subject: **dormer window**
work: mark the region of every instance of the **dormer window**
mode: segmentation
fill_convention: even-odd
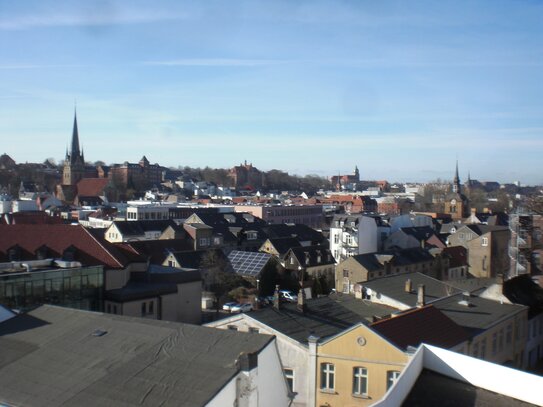
[[[19,246],[17,244],[9,249],[8,250],[8,260],[11,261],[17,261],[21,260],[21,251]]]
[[[38,260],[42,260],[47,259],[47,258],[49,251],[48,247],[44,245],[43,245],[37,249],[35,253],[36,257]]]
[[[247,240],[256,240],[257,238],[257,232],[253,231],[249,231],[251,232],[247,232]]]
[[[70,246],[64,250],[62,255],[62,259],[66,261],[74,261],[75,257],[75,252],[76,250],[74,246]]]

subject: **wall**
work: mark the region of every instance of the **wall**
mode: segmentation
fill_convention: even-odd
[[[317,384],[316,395],[317,405],[328,403],[332,406],[367,406],[379,399],[386,393],[387,383],[387,371],[402,371],[408,360],[408,356],[400,350],[395,347],[364,325],[358,326],[318,346],[317,365]],[[368,395],[364,397],[353,395],[353,367],[362,367],[367,369],[368,379]],[[321,390],[321,381],[320,368],[322,363],[332,363],[335,367],[335,386],[332,392]]]
[[[294,399],[292,406],[297,407],[309,406],[307,402],[309,394],[314,391],[309,384],[309,375],[314,373],[308,371],[308,360],[309,362],[308,348],[286,336],[260,323],[249,316],[244,314],[239,314],[228,318],[207,324],[206,326],[214,327],[220,329],[229,329],[229,326],[235,326],[239,332],[249,332],[250,327],[259,329],[260,334],[276,335],[276,345],[280,358],[282,368],[289,368],[294,370],[294,386],[293,391],[297,393]]]

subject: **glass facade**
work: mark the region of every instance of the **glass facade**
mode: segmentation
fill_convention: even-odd
[[[103,292],[104,286],[103,279],[104,274],[102,266],[87,267],[26,272],[28,273],[4,274],[0,275],[0,304],[12,309],[24,311],[43,304],[48,304],[93,311],[103,311]]]

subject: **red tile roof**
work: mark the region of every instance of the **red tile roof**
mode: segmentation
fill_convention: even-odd
[[[128,263],[128,259],[110,243],[92,234],[80,225],[54,224],[17,224],[13,225],[0,225],[0,261],[8,261],[8,250],[17,245],[21,250],[23,260],[35,259],[37,250],[43,246],[47,247],[49,251],[47,257],[60,258],[66,249],[73,246],[75,249],[74,260],[81,262],[84,266],[103,265],[108,268],[124,268]]]
[[[446,349],[451,348],[469,339],[469,333],[454,322],[440,311],[431,305],[411,310],[389,319],[379,321],[369,325],[372,329],[400,348],[405,349],[409,346],[416,347],[422,343],[438,346]]]
[[[107,178],[82,178],[77,184],[77,192],[79,196],[88,196],[86,197],[95,196],[101,196],[105,195],[104,190],[107,185],[109,181]]]

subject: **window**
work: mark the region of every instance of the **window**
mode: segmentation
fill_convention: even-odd
[[[349,277],[349,270],[345,269],[343,271],[343,277]]]
[[[149,304],[149,311],[148,309],[149,314],[154,314],[154,301],[150,301]]]
[[[339,234],[335,234],[337,235],[334,235],[334,244],[338,244],[339,242]]]
[[[479,343],[474,343],[473,345],[472,356],[476,358],[479,356]]]
[[[230,330],[237,331],[238,329],[236,325],[227,325],[227,329]]]
[[[329,363],[321,363],[321,378],[320,389],[324,391],[334,391],[334,375],[335,369],[333,364]]]
[[[147,311],[147,306],[146,302],[142,302],[141,307],[141,314],[142,316],[146,315]]]
[[[367,396],[368,390],[368,378],[367,369],[362,367],[355,367],[353,370],[353,395],[360,396]]]
[[[290,368],[285,368],[283,371],[289,387],[289,389],[292,393],[294,390],[294,370]]]
[[[496,332],[492,334],[492,355],[496,355],[497,351],[497,334]]]
[[[206,238],[200,238],[200,246],[207,246],[208,244],[208,239]]]
[[[482,237],[482,238],[481,242],[482,246],[488,246],[488,237]]]
[[[503,329],[501,329],[498,334],[498,348],[500,352],[503,351],[504,339],[504,333]]]
[[[395,384],[398,379],[400,375],[400,371],[387,371],[387,391]]]
[[[512,340],[512,325],[511,323],[507,326],[506,331],[506,344],[511,344]]]
[[[249,327],[248,332],[250,333],[254,333],[258,334],[259,332],[259,328],[251,327]]]

